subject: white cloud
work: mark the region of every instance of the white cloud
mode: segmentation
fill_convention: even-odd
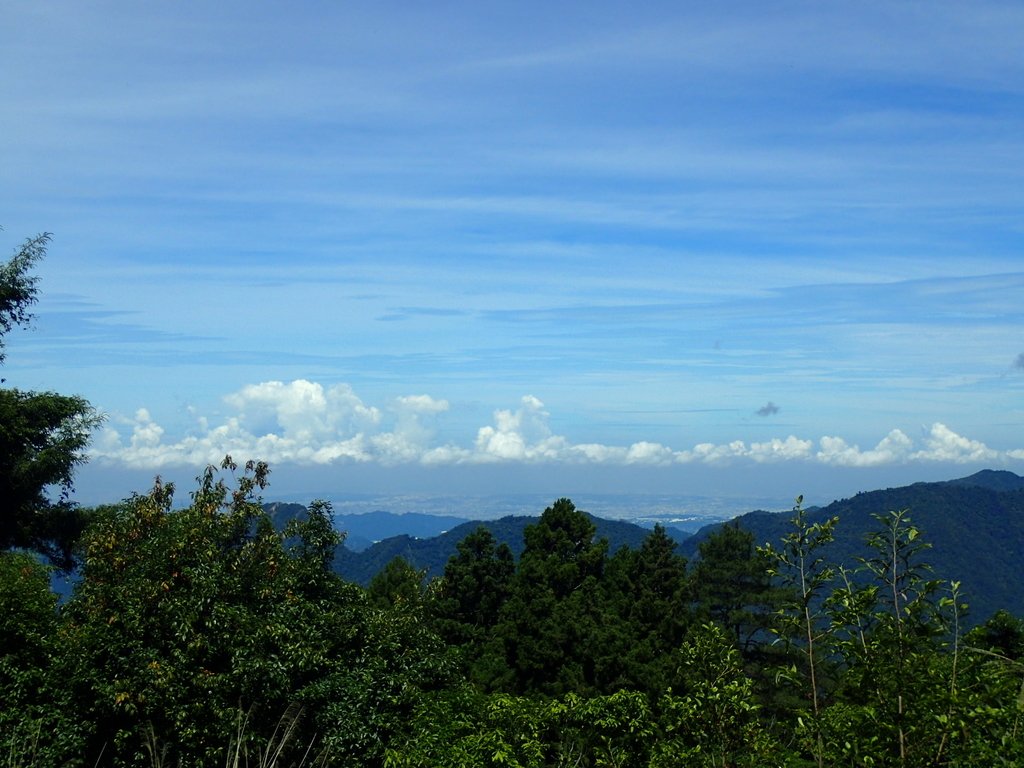
[[[856,445],[849,445],[843,438],[835,436],[824,436],[819,441],[820,449],[815,457],[822,463],[840,466],[857,467],[869,467],[900,462],[906,459],[912,446],[910,438],[899,429],[894,429],[871,450],[863,451]]]
[[[564,460],[571,454],[571,448],[565,438],[552,434],[547,422],[549,415],[541,401],[531,394],[521,398],[521,406],[517,411],[499,410],[494,413],[495,424],[479,428],[475,444],[476,450],[474,460],[491,461],[510,460],[515,461]]]
[[[711,443],[702,443],[695,445],[691,451],[682,451],[677,456],[677,460],[682,463],[697,461],[707,463],[724,463],[748,455],[748,449],[743,441],[738,440],[725,444],[718,445]]]
[[[437,415],[446,412],[449,408],[449,403],[445,400],[436,399],[424,394],[398,397],[391,411],[395,414],[395,424],[392,431],[379,433],[369,439],[375,453],[383,463],[406,463],[420,461],[427,463],[439,463],[435,460],[429,462],[426,457],[435,434],[432,423]]]
[[[791,435],[783,440],[776,438],[766,442],[756,443],[751,444],[748,454],[751,458],[760,463],[801,459],[806,459],[810,457],[813,445],[812,441],[800,439]]]
[[[628,449],[618,446],[611,446],[593,443],[572,445],[571,451],[574,458],[578,461],[585,463],[625,463],[628,455]]]
[[[136,412],[135,423],[131,440],[133,448],[141,450],[158,446],[165,431],[151,419],[148,410],[141,408]]]
[[[801,460],[810,458],[813,442],[791,435],[784,439],[776,438],[763,442],[754,442],[748,446],[743,440],[737,440],[724,444],[702,443],[695,445],[692,450],[682,451],[674,454],[677,462],[682,463],[700,462],[709,464],[726,463],[734,460],[745,459],[760,463],[764,463],[791,460]]]
[[[286,383],[275,381],[246,386],[241,390],[226,397],[225,402],[238,410],[240,422],[254,432],[268,433],[279,427],[283,437],[300,442],[314,442],[335,434],[356,431],[374,426],[380,421],[380,412],[375,408],[364,405],[347,384],[339,384],[325,390],[320,384],[301,379]]]
[[[155,423],[146,409],[139,409],[128,425],[131,431],[126,445],[117,429],[108,428],[92,452],[96,458],[137,468],[157,469],[177,465],[200,465],[218,462],[226,453],[238,457],[258,457],[272,462],[325,464],[340,460],[366,461],[388,455],[375,450],[366,433],[374,430],[382,418],[378,409],[364,405],[346,384],[325,389],[319,384],[303,380],[286,383],[274,381],[247,386],[223,399],[236,412],[212,429],[204,417],[197,418],[199,432],[174,442],[164,442],[164,429]],[[391,448],[401,455],[402,438],[396,437]]]
[[[452,465],[472,462],[474,454],[470,450],[461,448],[454,446],[446,445],[427,449],[420,457],[420,462],[425,465],[429,466]]]
[[[924,440],[925,448],[912,454],[910,458],[929,461],[940,461],[962,463],[973,463],[994,461],[1000,457],[999,452],[992,449],[981,442],[964,437],[954,432],[943,423],[934,423]]]
[[[240,459],[257,458],[271,463],[326,464],[338,462],[375,462],[386,465],[403,464],[443,465],[511,462],[665,466],[690,463],[719,464],[742,461],[762,463],[799,461],[846,467],[868,467],[911,462],[993,463],[1024,460],[1024,448],[1001,452],[959,434],[938,421],[927,430],[918,446],[901,429],[894,429],[867,451],[837,435],[822,436],[817,442],[794,435],[757,442],[700,443],[679,451],[658,442],[641,440],[626,446],[576,442],[552,432],[544,402],[532,395],[522,396],[518,408],[494,410],[492,423],[478,428],[471,445],[437,444],[434,423],[451,409],[448,401],[424,394],[401,396],[382,409],[365,403],[345,384],[325,388],[307,380],[288,382],[265,382],[247,386],[223,399],[233,412],[215,426],[193,410],[197,430],[173,441],[145,408],[102,429],[91,449],[93,460],[145,469],[218,463],[226,453]]]
[[[642,441],[632,444],[626,452],[625,461],[630,464],[647,464],[666,465],[672,463],[674,456],[673,452],[665,446],[660,444],[646,441]]]

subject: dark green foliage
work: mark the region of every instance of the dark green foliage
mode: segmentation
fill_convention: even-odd
[[[96,727],[88,751],[96,754],[112,738],[111,756],[130,762],[144,755],[146,738],[173,745],[175,759],[196,765],[209,763],[225,746],[240,711],[249,715],[257,732],[267,717],[280,715],[288,705],[291,692],[323,658],[328,636],[306,626],[318,624],[315,606],[304,599],[306,587],[322,591],[299,561],[287,557],[282,540],[249,494],[264,483],[264,469],[253,464],[234,493],[207,471],[189,509],[171,512],[172,488],[158,484],[150,494],[133,498],[93,525],[86,538],[83,578],[68,607],[64,633],[78,651],[68,675],[75,685],[79,708]]]
[[[603,616],[599,629],[599,653],[597,661],[598,689],[609,692],[623,688],[641,691],[654,698],[662,693],[676,671],[672,653],[683,640],[691,620],[685,559],[675,553],[676,545],[661,526],[656,526],[637,551],[623,547],[608,561],[603,582]]]
[[[0,552],[0,755],[28,753],[41,760],[50,760],[62,751],[63,744],[74,739],[75,724],[69,716],[68,703],[59,679],[55,678],[49,660],[54,651],[58,619],[55,609],[56,598],[49,588],[49,571],[34,556],[23,552]]]
[[[488,528],[481,526],[457,545],[457,552],[449,561],[437,585],[432,606],[432,612],[442,636],[453,645],[480,644],[497,623],[501,609],[510,595],[512,578],[515,572],[515,565],[511,551],[506,544],[498,544]]]
[[[595,541],[595,525],[567,499],[560,499],[545,511],[536,525],[527,526],[524,535],[525,545],[509,599],[505,604],[495,633],[506,668],[503,678],[493,682],[496,686],[518,692],[533,691],[556,695],[571,692],[593,692],[596,682],[597,628],[600,624],[601,606],[600,580],[604,570],[607,548],[606,540]]]
[[[878,525],[874,516],[881,510],[912,509],[915,521],[927,532],[931,548],[927,555],[936,579],[960,581],[970,610],[965,619],[968,626],[980,623],[1001,608],[1015,615],[1024,615],[1024,584],[1019,577],[1024,554],[1024,479],[1011,473],[979,473],[957,481],[915,484],[903,487],[866,492],[806,512],[809,523],[819,523],[836,516],[842,520],[833,541],[824,547],[823,553],[833,565],[854,568],[860,558],[872,556],[865,537]],[[757,512],[740,516],[735,522],[753,534],[755,543],[778,542],[788,531],[788,514]],[[683,549],[687,552],[719,525],[704,531]]]
[[[307,710],[294,724],[295,748],[315,740],[321,749],[329,745],[336,753],[372,754],[373,741],[398,728],[420,681],[429,684],[442,673],[421,669],[443,665],[444,653],[418,616],[369,608],[360,589],[340,581],[328,568],[339,538],[331,526],[329,506],[314,503],[306,520],[294,522],[277,532],[253,495],[265,483],[266,467],[251,462],[233,490],[208,470],[188,509],[171,511],[171,489],[158,484],[151,493],[131,499],[98,519],[86,534],[83,579],[65,610],[59,634],[68,651],[59,669],[73,695],[71,709],[91,725],[80,750],[85,755],[105,754],[112,764],[137,764],[152,748],[167,749],[166,760],[194,766],[219,764],[232,741],[245,748],[269,741],[283,713]],[[355,722],[368,731],[362,738],[352,730]],[[244,719],[244,735],[237,736],[239,719]]]
[[[928,546],[905,510],[877,516],[878,528],[867,537],[872,556],[863,559],[861,585],[838,590],[834,597],[845,609],[835,617],[833,631],[840,639],[839,649],[847,665],[842,696],[858,716],[869,715],[873,742],[859,745],[859,754],[869,754],[872,749],[897,757],[900,765],[923,765],[940,764],[956,735],[951,728],[953,716],[958,713],[956,665],[961,662],[957,646],[952,656],[944,652],[949,642],[959,643],[958,617],[963,610],[955,583],[949,600],[941,599],[942,582],[928,578],[928,568],[920,557]]]
[[[665,735],[655,747],[651,766],[659,768],[688,768],[692,766],[758,766],[778,764],[783,755],[759,716],[753,682],[744,671],[743,660],[726,631],[716,624],[706,624],[697,628],[677,653],[682,682],[678,691],[669,691],[660,702]]]
[[[990,652],[1015,662],[1024,659],[1024,621],[1003,610],[999,610],[989,620],[972,630],[966,638],[966,644],[975,648]]]
[[[334,583],[327,576],[337,548],[342,542],[343,538],[336,530],[333,523],[333,510],[329,502],[318,500],[312,503],[303,519],[291,519],[284,527],[283,532],[286,548],[297,564],[305,573],[308,589],[318,583]]]
[[[98,418],[83,398],[0,388],[0,496],[2,507],[0,514],[0,548],[21,547],[35,550],[47,556],[55,565],[67,569],[73,565],[72,550],[85,525],[83,514],[69,499],[75,468],[85,461],[84,450]],[[58,488],[57,499],[50,498],[50,487]]]
[[[839,569],[839,581],[824,603],[829,622],[821,629],[831,638],[835,662],[842,673],[830,703],[807,731],[808,744],[816,734],[825,764],[841,763],[912,766],[992,764],[992,744],[1016,745],[1009,754],[1020,756],[1019,741],[1008,717],[1015,692],[1001,682],[997,670],[979,655],[965,652],[961,619],[966,608],[957,582],[945,583],[932,579],[921,555],[929,548],[905,510],[876,516],[877,527],[867,539],[872,556],[863,559],[856,572]]]
[[[561,498],[525,531],[520,561],[485,528],[476,528],[460,542],[442,578],[423,587],[423,572],[397,558],[365,589],[339,579],[330,568],[338,541],[329,504],[315,503],[298,520],[272,520],[255,497],[268,477],[265,465],[252,461],[230,484],[208,470],[187,509],[171,510],[172,489],[158,483],[151,493],[96,511],[84,539],[83,579],[63,611],[47,588],[47,570],[29,553],[0,555],[0,744],[10,765],[211,765],[462,766],[677,768],[684,766],[1021,766],[1024,753],[1024,624],[1003,612],[964,636],[959,584],[935,581],[922,562],[925,537],[902,511],[880,516],[855,569],[824,559],[836,521],[815,521],[798,505],[778,548],[757,552],[749,535],[731,525],[706,541],[692,575],[663,529],[655,528],[637,549],[621,548],[611,558],[591,519]],[[239,472],[229,458],[221,469]]]
[[[399,556],[388,563],[371,581],[367,590],[369,601],[379,607],[399,607],[414,608],[420,605],[423,599],[423,572],[417,570],[403,558]]]
[[[69,500],[75,469],[85,460],[84,451],[93,430],[101,420],[85,399],[48,392],[32,392],[0,388],[0,549],[16,547],[39,551],[61,568],[69,570],[73,566],[72,549],[84,526],[83,516]],[[32,317],[30,308],[37,300],[37,278],[29,272],[45,254],[50,235],[44,234],[25,242],[10,260],[0,267],[0,364],[5,360],[5,335],[15,327],[28,325]],[[56,498],[51,498],[51,488],[56,490]]]
[[[23,552],[0,552],[0,615],[5,619],[0,628],[0,653],[4,662],[16,665],[39,665],[45,656],[45,641],[56,625],[56,596],[49,590],[49,570],[30,554]]]
[[[0,365],[5,361],[5,336],[15,327],[25,327],[31,322],[32,316],[30,309],[38,300],[38,278],[29,272],[45,255],[51,236],[48,232],[25,241],[6,264],[0,266]]]
[[[490,531],[497,543],[506,545],[515,557],[521,556],[524,545],[524,532],[527,526],[537,523],[537,517],[509,516],[494,520],[464,522],[439,535],[428,538],[419,538],[406,534],[386,538],[358,551],[340,548],[334,566],[337,573],[347,580],[366,585],[389,561],[400,555],[416,568],[425,570],[427,579],[440,578],[449,559],[456,554],[458,543],[481,526]],[[595,525],[597,538],[608,538],[610,551],[624,545],[637,549],[649,531],[629,522],[597,518],[582,512]]]
[[[769,562],[766,555],[755,547],[753,534],[736,524],[724,525],[701,542],[699,546],[699,559],[692,573],[692,598],[699,616],[713,621],[727,631],[734,644],[746,654],[752,652],[758,643],[766,640],[766,632],[772,621],[772,614],[778,597],[768,573]]]
[[[832,635],[827,631],[823,608],[823,599],[835,575],[833,567],[824,558],[822,549],[834,539],[834,530],[840,519],[835,517],[819,523],[810,523],[802,506],[802,497],[798,497],[793,512],[790,532],[784,536],[778,549],[768,546],[762,550],[769,562],[768,572],[781,587],[780,605],[772,631],[782,640],[794,663],[779,676],[795,686],[811,704],[803,714],[806,721],[806,729],[811,732],[812,752],[819,768],[824,767],[824,738],[821,726],[821,712],[828,688],[826,669],[834,657]]]
[[[317,671],[312,681],[297,692],[295,699],[305,707],[310,727],[316,732],[319,746],[330,758],[330,766],[381,766],[388,746],[408,733],[415,706],[423,699],[451,686],[456,679],[456,670],[450,652],[424,621],[421,610],[405,605],[383,609],[357,604],[353,609],[336,617],[333,631],[344,640]]]
[[[610,559],[604,541],[596,540],[593,523],[564,498],[548,509],[535,526],[527,529],[526,545],[517,570],[508,551],[482,526],[464,540],[432,592],[432,611],[442,636],[460,647],[471,676],[487,688],[511,692],[584,693],[610,693],[627,687],[657,698],[674,671],[671,653],[684,635],[689,622],[685,561],[674,553],[675,545],[660,528],[650,533],[636,551],[623,547]]]
[[[523,768],[544,768],[554,766],[641,768],[650,764],[651,753],[656,744],[659,728],[646,697],[636,692],[623,691],[607,696],[581,697],[572,693],[553,699],[538,699],[497,694],[485,695],[465,686],[426,699],[417,707],[410,737],[397,741],[388,751],[386,765],[395,767],[446,766],[453,768],[516,766]]]

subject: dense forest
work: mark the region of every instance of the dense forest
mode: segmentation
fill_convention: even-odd
[[[1001,609],[1024,617],[1024,575],[1019,566],[1024,560],[1024,478],[1010,471],[985,469],[963,478],[938,482],[918,482],[911,485],[857,493],[854,497],[807,509],[808,522],[823,522],[837,516],[843,519],[832,540],[822,546],[821,554],[834,563],[852,566],[872,553],[865,540],[878,525],[874,516],[881,510],[912,509],[915,524],[927,532],[929,547],[927,558],[936,579],[959,580],[970,607],[965,619],[971,628]],[[365,523],[352,515],[335,516],[336,526],[347,534],[335,557],[334,568],[341,577],[365,586],[389,562],[398,555],[425,572],[427,580],[441,576],[458,543],[482,525],[517,557],[522,553],[525,527],[538,521],[536,516],[511,516],[474,522],[449,517],[429,530],[416,513],[397,515],[378,512]],[[788,532],[789,514],[761,510],[742,515],[732,521],[751,533],[756,543],[777,542]],[[590,515],[598,537],[608,539],[611,552],[624,545],[639,548],[649,529],[623,520],[610,520]],[[691,532],[667,525],[664,530],[679,544],[678,552],[692,561],[698,559],[701,542],[723,524],[713,523]],[[306,513],[303,505],[275,503],[266,506],[277,526]],[[384,536],[353,551],[350,527],[365,533],[385,532]],[[395,535],[407,518],[417,535]]]
[[[868,544],[874,553],[853,572],[833,566],[818,555],[842,521],[810,523],[798,505],[778,545],[759,549],[750,533],[729,525],[703,541],[697,562],[688,565],[662,529],[653,530],[639,548],[610,551],[590,520],[566,499],[555,501],[526,532],[519,560],[483,527],[463,539],[441,578],[424,583],[423,574],[396,558],[365,588],[340,579],[330,567],[340,536],[333,527],[329,504],[313,503],[306,518],[277,531],[257,498],[269,470],[257,462],[240,469],[227,460],[221,472],[208,469],[187,508],[173,509],[171,488],[162,484],[121,504],[91,510],[78,547],[82,578],[70,599],[58,607],[45,566],[31,553],[7,550],[0,558],[0,739],[10,765],[211,765],[519,766],[1024,765],[1024,622],[1004,612],[965,634],[958,625],[964,607],[956,584],[931,580],[925,568],[928,545],[905,512],[882,513]]]
[[[278,527],[260,501],[270,468],[258,461],[207,468],[185,506],[175,506],[174,488],[157,480],[150,492],[96,509],[80,509],[71,500],[73,475],[99,417],[82,398],[1,387],[0,402],[0,758],[6,766],[530,766],[650,766],[1024,766],[1024,621],[1002,610],[968,631],[960,583],[931,577],[926,537],[907,512],[878,509],[861,558],[840,564],[828,555],[844,522],[838,517],[808,516],[799,503],[772,545],[756,546],[752,532],[729,524],[705,536],[689,563],[662,527],[613,553],[591,518],[560,498],[524,529],[518,556],[484,527],[467,533],[439,577],[431,579],[400,557],[391,559],[365,587],[341,578],[332,567],[341,541],[328,503],[314,502],[303,516]],[[0,272],[0,364],[5,333],[28,321],[37,286],[29,268],[45,253],[46,235],[30,240]],[[52,568],[78,572],[75,589],[62,601],[51,589]]]

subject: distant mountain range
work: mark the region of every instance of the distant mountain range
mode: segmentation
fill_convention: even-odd
[[[872,514],[905,509],[931,546],[924,559],[934,568],[935,578],[959,580],[971,606],[971,623],[983,621],[1000,607],[1024,617],[1024,478],[1008,471],[984,470],[968,477],[866,492],[807,511],[811,522],[839,516],[836,539],[826,553],[835,562],[854,566],[858,555],[865,555],[864,537],[879,526]],[[462,518],[412,513],[398,515],[382,512],[336,516],[335,525],[347,534],[344,546],[339,548],[334,567],[342,577],[365,585],[393,558],[400,555],[431,578],[439,576],[461,540],[481,525],[489,529],[498,541],[507,543],[517,557],[523,548],[523,530],[538,517],[512,516],[486,521],[467,521]],[[788,530],[789,513],[755,511],[736,517],[734,522],[753,533],[757,543],[777,543]],[[622,546],[639,547],[650,528],[623,521],[592,517],[599,537],[608,538],[610,553]],[[723,523],[706,526],[694,535],[669,527],[668,531],[679,543],[679,552],[694,560],[700,542]],[[299,504],[268,504],[267,509],[278,524],[305,511]]]
[[[334,565],[336,571],[346,579],[366,585],[394,557],[401,556],[417,568],[425,570],[427,579],[441,575],[448,560],[456,551],[457,544],[480,526],[487,528],[498,542],[507,544],[517,559],[523,548],[523,534],[526,526],[537,522],[538,517],[522,516],[510,516],[490,521],[459,521],[459,525],[437,536],[430,538],[418,538],[407,535],[394,536],[378,542],[363,551],[355,552],[344,546],[338,550]],[[624,545],[633,548],[639,547],[649,531],[643,527],[623,521],[609,520],[589,516],[595,524],[598,538],[608,538],[610,552]]]
[[[335,528],[345,533],[344,547],[354,552],[362,552],[377,542],[393,537],[404,536],[422,539],[438,536],[467,522],[466,518],[413,512],[399,514],[379,510],[366,513],[334,514]],[[263,506],[277,525],[293,517],[305,515],[306,509],[301,504],[275,502]]]
[[[825,551],[831,561],[853,567],[857,557],[869,554],[864,542],[865,535],[880,528],[873,514],[909,509],[910,519],[931,546],[921,559],[933,567],[934,578],[960,581],[970,608],[969,623],[982,622],[999,608],[1024,617],[1024,478],[1008,471],[983,470],[971,476],[944,482],[916,483],[908,486],[859,493],[852,497],[810,510],[807,516],[810,522],[824,521],[834,516],[839,517],[835,540]],[[757,543],[777,543],[788,530],[790,515],[785,513],[751,512],[734,519],[741,527],[752,532]],[[693,557],[701,540],[718,526],[709,526],[681,545],[680,553]]]

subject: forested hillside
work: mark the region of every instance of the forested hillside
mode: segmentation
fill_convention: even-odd
[[[843,521],[794,510],[770,547],[758,547],[752,534],[731,524],[704,537],[695,563],[688,563],[661,527],[647,534],[638,547],[610,550],[591,519],[562,498],[523,528],[519,558],[484,526],[466,533],[439,578],[430,581],[401,558],[392,559],[364,589],[331,571],[339,538],[327,504],[317,503],[279,530],[256,496],[266,482],[266,466],[253,462],[229,484],[209,470],[186,508],[175,509],[171,487],[158,485],[148,494],[84,514],[90,521],[80,542],[81,581],[59,611],[42,565],[28,552],[0,552],[0,747],[9,765],[64,765],[611,766],[1024,766],[1020,693],[1024,679],[1024,622],[1005,611],[967,632],[961,586],[928,575],[926,539],[906,511],[876,510],[865,562],[852,573],[824,556]]]
[[[870,554],[864,541],[875,525],[873,515],[881,511],[908,509],[930,545],[927,557],[935,578],[959,580],[970,609],[967,619],[971,624],[983,621],[998,609],[1007,609],[1018,615],[1024,615],[1024,491],[1024,478],[1007,471],[989,471],[947,482],[919,483],[903,487],[865,492],[808,512],[808,520],[819,523],[838,515],[834,541],[822,548],[831,561],[853,567],[858,559]],[[758,512],[741,516],[732,522],[751,532],[758,543],[777,541],[787,528],[789,515]],[[701,540],[720,526],[711,526],[683,545],[683,550],[693,557]]]
[[[342,577],[365,586],[389,562],[396,557],[402,557],[415,568],[424,571],[427,579],[439,577],[450,557],[455,553],[458,543],[480,526],[490,532],[496,541],[509,547],[516,558],[521,554],[523,547],[523,535],[527,526],[536,523],[537,518],[528,516],[508,516],[497,520],[479,521],[465,521],[437,536],[422,538],[407,534],[390,537],[360,551],[353,551],[345,546],[339,547],[334,563],[335,570]],[[601,519],[587,514],[588,519],[594,524],[598,537],[607,539],[612,552],[623,546],[638,548],[648,532],[639,526],[621,521]]]
[[[876,524],[873,515],[881,511],[908,509],[930,544],[928,559],[936,578],[959,580],[970,609],[965,619],[969,625],[981,622],[1001,607],[1024,616],[1024,544],[1024,479],[1012,472],[987,470],[965,478],[865,492],[807,512],[810,521],[823,521],[837,515],[842,520],[824,551],[831,561],[851,567],[868,554],[865,539]],[[522,552],[524,528],[537,520],[533,517],[517,516],[482,522],[463,522],[437,536],[418,537],[414,531],[429,531],[422,525],[356,552],[340,546],[333,566],[340,576],[364,586],[393,559],[400,556],[429,579],[440,576],[459,542],[481,524],[517,557]],[[759,511],[740,516],[733,523],[751,532],[758,544],[780,540],[789,523],[789,514]],[[648,531],[630,523],[590,517],[599,537],[608,539],[610,553],[622,546],[638,548]],[[697,558],[701,541],[723,525],[715,524],[680,542],[680,551],[692,560]],[[281,526],[290,514],[302,514],[301,505],[272,506]],[[392,516],[389,526],[400,523],[404,516]],[[352,515],[340,523],[339,528],[352,523]]]
[[[344,545],[349,551],[360,552],[382,540],[403,535],[418,538],[433,538],[466,522],[465,518],[414,512],[396,514],[382,510],[363,513],[335,514],[335,526],[344,533]],[[283,526],[288,520],[305,515],[305,508],[302,504],[275,502],[264,505],[275,525]]]

